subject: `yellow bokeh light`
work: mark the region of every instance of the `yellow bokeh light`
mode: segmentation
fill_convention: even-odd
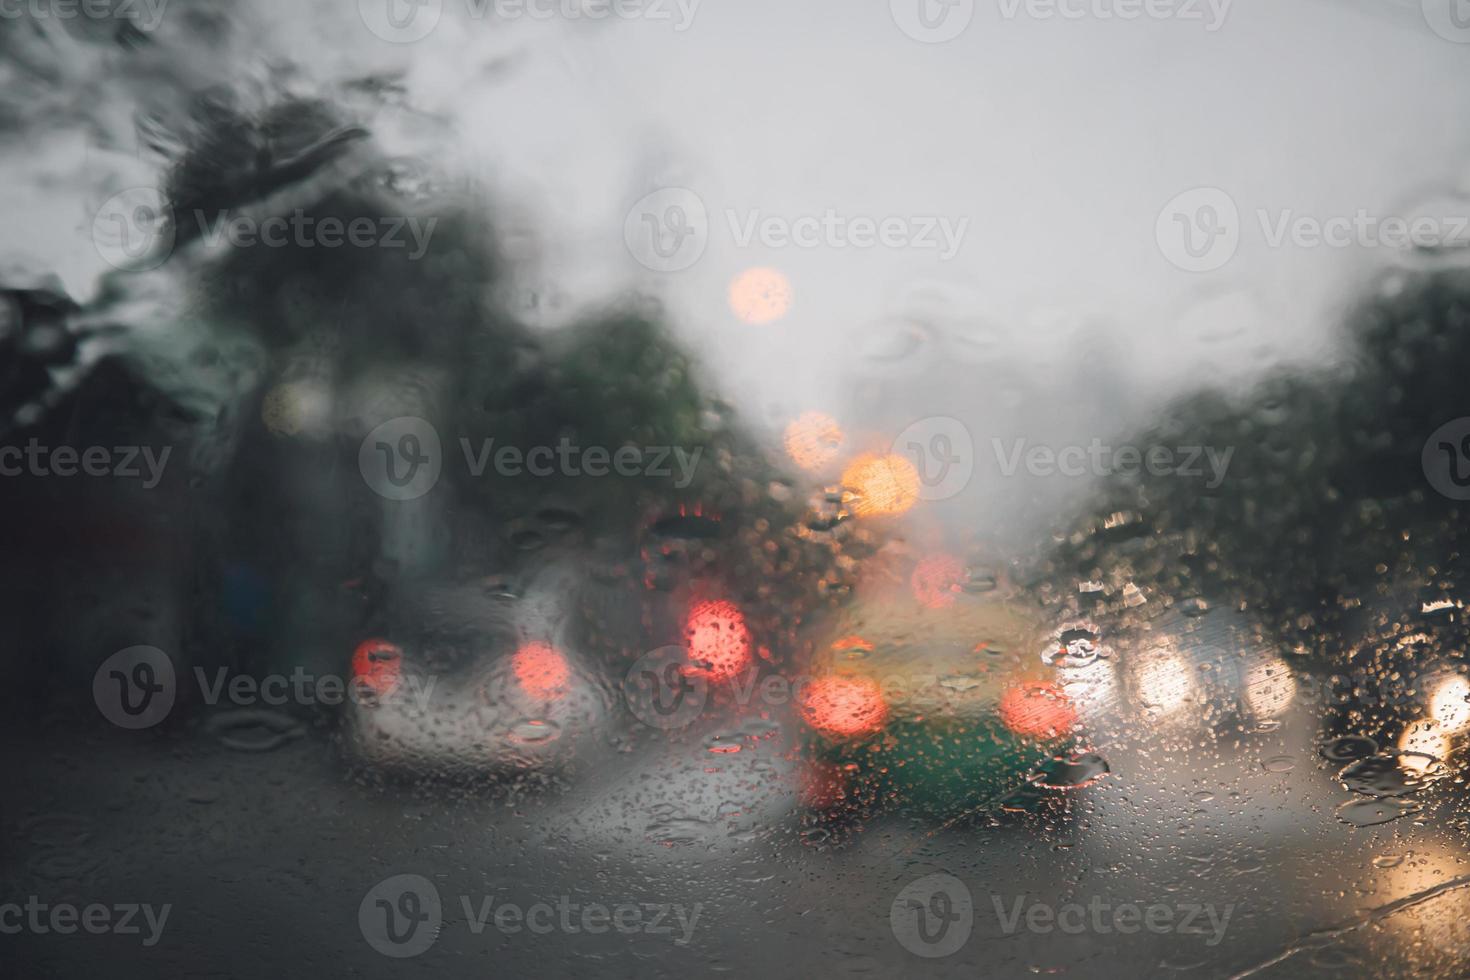
[[[820,470],[835,459],[843,442],[844,434],[835,419],[821,412],[809,411],[802,414],[787,425],[784,435],[784,446],[791,459],[801,468],[810,471]]]
[[[907,458],[896,454],[865,454],[851,462],[842,475],[842,483],[851,493],[849,502],[852,512],[859,516],[900,515],[912,508],[919,498],[920,480],[917,469]]]
[[[1458,732],[1470,726],[1470,683],[1464,676],[1454,675],[1442,679],[1436,685],[1429,697],[1430,715],[1439,722],[1443,729],[1449,732]]]
[[[739,319],[747,323],[762,324],[773,322],[786,314],[791,306],[793,294],[791,284],[785,275],[778,270],[768,267],[754,267],[744,271],[734,278],[729,287],[729,303],[732,310]]]
[[[265,396],[261,409],[262,421],[277,436],[300,436],[319,437],[329,430],[332,405],[330,392],[320,383],[306,379],[277,384]]]
[[[1245,697],[1251,709],[1257,717],[1269,719],[1277,718],[1288,710],[1296,694],[1297,685],[1290,667],[1282,658],[1270,657],[1251,666],[1245,675]]]
[[[1400,736],[1397,746],[1402,754],[1397,758],[1401,767],[1415,772],[1426,772],[1449,756],[1453,748],[1451,733],[1433,720],[1423,720],[1412,724]]]
[[[1144,706],[1162,715],[1171,715],[1195,699],[1197,693],[1195,680],[1186,661],[1181,657],[1155,651],[1139,666],[1135,682],[1137,696]]]

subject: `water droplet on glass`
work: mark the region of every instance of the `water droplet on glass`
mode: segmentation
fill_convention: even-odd
[[[1336,816],[1339,821],[1358,827],[1366,827],[1387,823],[1418,811],[1419,807],[1412,802],[1392,799],[1365,799],[1345,803],[1337,809]]]
[[[1036,786],[1049,789],[1076,789],[1091,785],[1110,772],[1110,767],[1105,758],[1095,753],[1081,753],[1073,755],[1055,757],[1043,767],[1040,773],[1033,781]]]
[[[205,723],[205,731],[214,736],[220,743],[233,750],[245,752],[270,752],[304,734],[304,725],[282,712],[263,709],[240,709],[215,713]]]
[[[1090,625],[1080,625],[1062,629],[1040,655],[1044,664],[1069,669],[1088,666],[1097,659],[1101,651],[1099,630]]]
[[[1341,762],[1348,762],[1374,755],[1378,752],[1379,747],[1376,741],[1366,736],[1348,735],[1333,739],[1322,747],[1321,754],[1330,761]]]

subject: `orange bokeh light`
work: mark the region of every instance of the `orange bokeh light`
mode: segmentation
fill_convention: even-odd
[[[695,671],[713,680],[727,680],[740,674],[751,665],[751,638],[742,612],[735,604],[727,601],[703,601],[693,607],[685,624],[685,639]]]
[[[1036,738],[1056,738],[1070,733],[1078,719],[1075,707],[1058,685],[1052,683],[1032,681],[1012,686],[1004,692],[999,705],[999,713],[1002,723],[1013,732],[1019,735]]]
[[[385,697],[398,687],[402,670],[402,651],[398,646],[384,639],[374,638],[363,641],[355,650],[352,658],[351,667],[354,681],[380,697]]]
[[[860,635],[852,634],[837,639],[831,645],[832,651],[840,651],[870,653],[875,649],[872,643]]]
[[[773,322],[786,314],[792,302],[792,287],[786,276],[777,269],[766,267],[754,267],[746,270],[735,277],[730,284],[728,296],[730,307],[737,317],[746,323],[763,324]]]
[[[866,735],[881,729],[888,716],[888,707],[876,682],[864,677],[829,676],[816,679],[803,689],[800,699],[801,714],[808,725],[828,738],[843,739]]]
[[[914,464],[901,455],[893,454],[884,455],[866,454],[851,462],[842,475],[842,484],[852,492],[850,504],[853,513],[859,516],[900,515],[912,508],[919,498],[920,478]]]
[[[537,699],[550,700],[559,697],[565,690],[570,674],[570,669],[565,656],[551,645],[543,642],[532,642],[521,645],[512,656],[512,669],[518,683],[529,694]]]
[[[946,554],[936,554],[924,558],[917,564],[911,577],[911,587],[916,600],[927,608],[936,609],[944,608],[953,604],[967,575],[966,567],[960,559]]]
[[[809,411],[800,415],[789,423],[784,432],[784,446],[791,459],[801,468],[810,471],[820,470],[835,459],[844,439],[844,434],[835,419],[821,412]]]

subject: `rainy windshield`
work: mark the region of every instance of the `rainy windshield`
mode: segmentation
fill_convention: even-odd
[[[566,976],[1404,978],[1470,976],[1470,630],[1470,389],[1470,15],[1458,0],[741,0],[0,0],[0,601],[5,790],[0,800],[0,974],[19,977]]]

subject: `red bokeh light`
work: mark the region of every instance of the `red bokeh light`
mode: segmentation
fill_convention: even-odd
[[[911,586],[915,599],[927,608],[936,609],[948,607],[954,603],[967,574],[964,563],[956,557],[945,554],[935,554],[927,557],[918,562],[911,576]]]
[[[1013,732],[1022,736],[1051,739],[1069,734],[1076,725],[1078,717],[1075,707],[1058,685],[1052,683],[1032,681],[1013,686],[1005,691],[1000,701],[999,712],[1002,723]]]
[[[546,700],[556,699],[564,693],[570,676],[570,669],[565,656],[551,645],[543,642],[532,642],[521,645],[512,656],[512,669],[515,677],[522,689],[535,698]]]
[[[877,684],[869,678],[830,676],[813,680],[801,693],[800,704],[802,716],[810,727],[831,738],[842,739],[869,734],[882,728],[888,716],[888,707]]]
[[[351,666],[354,681],[380,697],[385,697],[394,691],[400,682],[402,670],[402,650],[396,645],[379,637],[363,641],[354,651]]]
[[[694,670],[713,680],[727,680],[742,674],[751,664],[751,638],[742,611],[734,604],[727,601],[706,601],[695,604],[686,621],[684,633]]]

